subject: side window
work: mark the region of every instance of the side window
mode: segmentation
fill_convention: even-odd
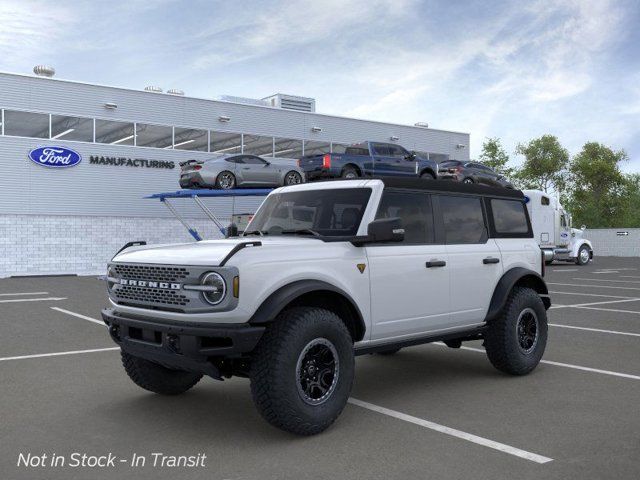
[[[396,145],[388,145],[388,149],[391,156],[398,158],[403,158],[409,153],[401,147]]]
[[[431,204],[431,198],[428,194],[420,193],[386,191],[385,189],[376,215],[376,219],[400,217],[405,233],[404,244],[429,244],[434,243],[434,226],[432,209]]]
[[[265,165],[266,163],[265,161],[258,157],[252,156],[246,156],[242,157],[242,162],[238,162],[241,163],[256,165]]]
[[[495,229],[498,236],[501,234],[525,234],[529,232],[529,228],[525,211],[526,207],[523,202],[512,200],[507,200],[491,199],[491,208]]]
[[[477,197],[468,197],[444,195],[440,197],[440,203],[445,231],[446,244],[463,244],[484,243],[488,237],[485,225],[481,199]]]
[[[549,197],[543,196],[541,198],[541,204],[547,206],[545,205],[550,205],[550,201]]]
[[[243,157],[238,156],[236,157],[230,157],[225,159],[227,162],[232,163],[244,163],[243,161]]]
[[[375,155],[382,156],[388,156],[391,154],[387,145],[383,144],[372,144],[373,148],[375,152]]]

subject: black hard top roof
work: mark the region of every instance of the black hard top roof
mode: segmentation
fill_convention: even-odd
[[[524,194],[519,190],[475,184],[466,184],[459,182],[448,180],[427,180],[420,178],[402,178],[386,177],[384,178],[379,178],[384,184],[386,188],[390,188],[405,189],[466,194],[471,194],[498,197],[509,197],[519,199],[524,199]]]

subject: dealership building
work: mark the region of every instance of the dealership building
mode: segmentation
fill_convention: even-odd
[[[293,162],[303,155],[344,151],[345,146],[365,140],[396,143],[440,161],[448,158],[465,160],[469,158],[469,134],[432,129],[423,124],[412,126],[370,121],[316,113],[314,99],[279,94],[263,99],[224,97],[217,99],[193,98],[178,90],[163,91],[155,86],[137,90],[55,79],[50,67],[35,67],[36,76],[0,73],[0,276],[67,274],[102,274],[106,263],[121,246],[132,240],[143,240],[150,244],[194,241],[184,227],[159,201],[143,198],[151,194],[179,190],[179,163],[191,159],[208,159],[220,154],[247,153],[270,157],[277,162]],[[262,201],[261,197],[205,199],[207,206],[228,223],[231,213],[253,213]],[[181,215],[206,238],[220,238],[219,230],[191,200],[175,200],[174,204]],[[29,154],[38,149],[70,150],[78,154],[72,165],[62,168],[47,167],[32,160]]]

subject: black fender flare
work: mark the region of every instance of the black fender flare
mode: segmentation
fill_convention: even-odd
[[[522,267],[516,267],[505,272],[499,281],[494,291],[486,317],[485,322],[493,320],[499,316],[505,305],[509,295],[515,285],[520,283],[535,290],[540,295],[546,309],[550,309],[551,301],[548,295],[548,288],[542,276],[536,272]]]
[[[352,297],[341,289],[329,283],[318,280],[299,280],[281,287],[268,296],[262,303],[250,319],[249,323],[255,325],[260,325],[272,322],[283,309],[292,302],[306,293],[326,291],[340,295],[345,301],[356,324],[354,325],[356,336],[353,341],[361,340],[364,336],[366,327],[362,313],[357,304]]]

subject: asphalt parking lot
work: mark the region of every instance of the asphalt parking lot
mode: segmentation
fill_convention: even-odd
[[[120,364],[119,354],[100,321],[99,311],[107,304],[104,283],[93,277],[12,278],[0,280],[0,473],[2,479],[184,478],[203,479],[409,478],[512,479],[640,479],[640,259],[598,258],[590,265],[556,264],[546,270],[553,306],[549,313],[549,343],[542,363],[530,376],[514,378],[500,373],[490,365],[479,342],[466,344],[459,351],[436,344],[407,348],[393,357],[372,355],[359,357],[351,402],[333,427],[317,437],[301,438],[277,430],[261,420],[252,403],[247,379],[233,379],[221,383],[205,378],[194,389],[179,397],[162,397],[141,390],[128,379]],[[18,467],[19,454],[70,456],[74,451],[98,456],[112,453],[125,461],[135,454],[148,459],[144,467],[116,461],[114,467]],[[205,467],[152,467],[152,452],[173,455],[206,455]]]

